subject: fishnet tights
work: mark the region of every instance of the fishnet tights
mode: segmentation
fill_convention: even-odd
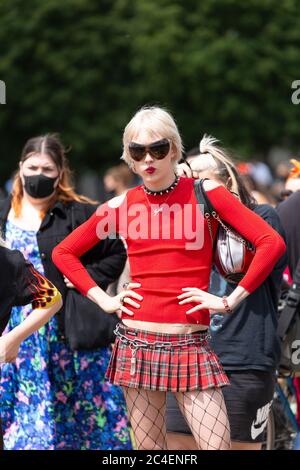
[[[228,420],[223,395],[220,389],[209,389],[204,391],[180,392],[175,394],[179,407],[189,426],[199,448],[203,450],[225,450],[230,448],[230,433]],[[125,397],[130,421],[135,437],[137,449],[142,450],[167,450],[165,418],[166,404],[166,392],[152,391],[123,387]]]
[[[224,400],[222,392],[219,388],[202,391],[196,391],[180,393],[176,394],[177,403],[191,430],[199,449],[206,450],[228,450],[230,447],[230,429]]]

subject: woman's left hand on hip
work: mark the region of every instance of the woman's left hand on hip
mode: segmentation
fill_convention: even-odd
[[[181,305],[189,303],[197,303],[197,305],[186,312],[188,314],[194,313],[194,312],[205,309],[209,310],[211,314],[218,313],[224,313],[226,312],[224,304],[221,297],[219,297],[194,287],[189,287],[185,288],[182,288],[183,293],[177,297],[180,300],[179,303]]]

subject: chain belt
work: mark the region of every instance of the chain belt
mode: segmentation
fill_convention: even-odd
[[[199,343],[199,341],[205,341],[211,337],[208,331],[197,333],[203,337],[197,338],[184,339],[172,342],[170,341],[150,341],[139,339],[132,339],[121,333],[120,329],[124,329],[120,323],[116,326],[114,333],[124,345],[128,345],[132,352],[131,363],[130,375],[135,375],[136,369],[136,356],[137,350],[141,348],[156,349],[172,349],[176,347],[182,347],[190,345]]]

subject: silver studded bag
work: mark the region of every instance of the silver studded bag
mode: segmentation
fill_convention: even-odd
[[[194,187],[196,196],[201,209],[207,222],[210,235],[214,249],[214,262],[221,275],[229,282],[238,283],[243,277],[246,270],[246,266],[247,250],[254,252],[253,246],[232,228],[223,222],[212,205],[203,187],[203,183],[204,179],[195,180]],[[211,218],[215,219],[219,222],[217,233],[215,239],[214,238],[211,222]]]

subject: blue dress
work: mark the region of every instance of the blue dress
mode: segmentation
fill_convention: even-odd
[[[72,352],[67,345],[58,340],[58,325],[56,315],[45,326],[24,341],[21,345],[19,354],[15,364],[2,364],[0,389],[1,397],[0,406],[5,448],[12,450],[34,449],[39,450],[61,449],[65,450],[78,449],[125,450],[132,448],[124,398],[120,388],[109,383],[104,378],[111,352],[110,348],[101,348],[96,351],[88,351]],[[39,272],[44,273],[35,232],[21,229],[7,220],[6,235],[8,244],[11,248],[20,250]],[[24,307],[14,307],[6,332],[19,324],[32,310],[31,305]]]

